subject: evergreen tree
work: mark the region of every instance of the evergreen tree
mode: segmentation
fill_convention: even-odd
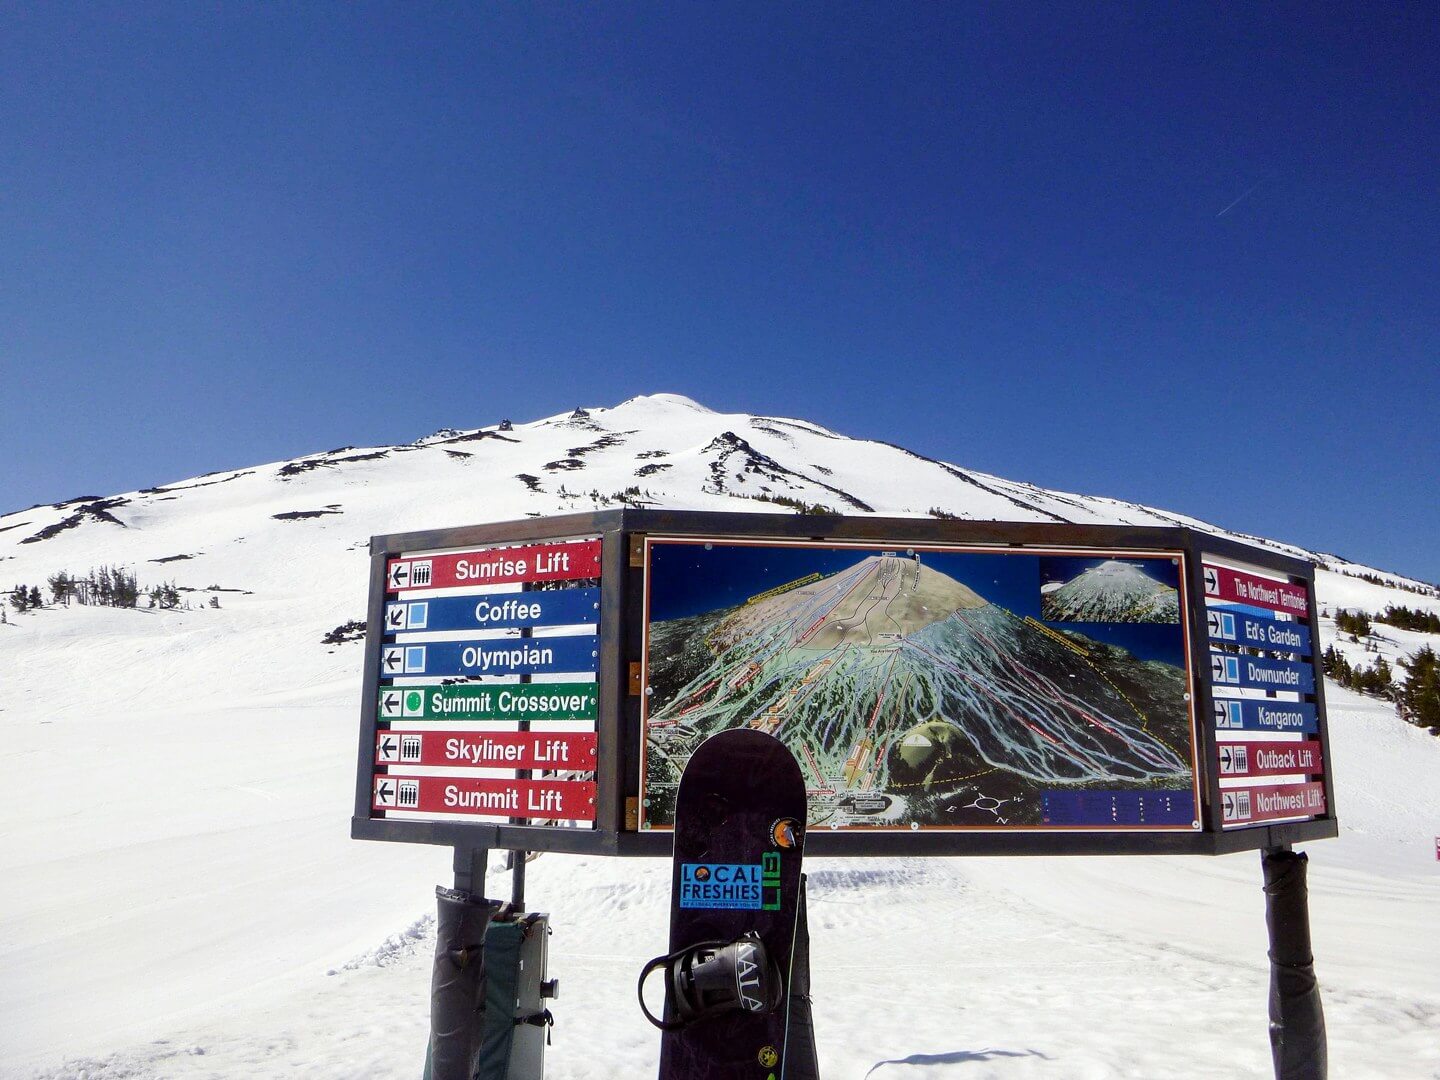
[[[1338,610],[1335,617],[1336,627],[1342,632],[1351,634],[1353,640],[1370,635],[1373,630],[1368,616],[1363,612],[1350,613],[1344,610]]]
[[[42,595],[38,586],[31,586],[29,591],[28,600],[28,605],[32,608],[37,608],[41,607],[43,602]]]
[[[126,572],[122,569],[115,569],[113,573],[113,582],[114,602],[115,606],[132,608],[136,607],[140,591],[138,584],[137,576],[134,571]]]
[[[47,579],[47,584],[51,593],[52,603],[58,604],[63,603],[68,606],[72,587],[72,582],[67,572],[62,570]]]
[[[1431,646],[1427,646],[1403,662],[1407,670],[1407,676],[1397,695],[1402,716],[1410,722],[1440,735],[1440,658]]]
[[[12,590],[9,600],[12,607],[19,613],[25,612],[28,608],[29,595],[26,587],[22,585]]]
[[[1378,621],[1404,629],[1423,632],[1440,634],[1440,615],[1432,611],[1418,610],[1403,606],[1387,605],[1385,611],[1376,617]]]
[[[1382,655],[1377,657],[1373,669],[1377,688],[1376,692],[1387,697],[1393,696],[1394,689],[1393,672],[1391,667]]]

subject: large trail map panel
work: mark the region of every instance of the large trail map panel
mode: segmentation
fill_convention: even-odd
[[[1053,551],[651,538],[646,543],[646,647],[641,828],[671,828],[676,787],[688,757],[705,738],[726,728],[751,727],[777,736],[794,752],[806,779],[811,827],[905,829],[1197,830],[1198,802],[1181,553]]]

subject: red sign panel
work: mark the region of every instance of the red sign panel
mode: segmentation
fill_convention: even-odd
[[[596,734],[592,732],[558,732],[416,731],[392,728],[377,735],[375,760],[379,765],[522,769],[592,772],[596,766]]]
[[[1320,742],[1316,740],[1281,742],[1265,741],[1223,742],[1217,746],[1220,776],[1266,776],[1286,774],[1320,775],[1323,771]]]
[[[1279,819],[1297,819],[1323,815],[1326,811],[1324,784],[1317,782],[1261,787],[1228,788],[1221,791],[1223,823],[1227,826],[1256,823]]]
[[[601,543],[598,539],[574,542],[548,543],[457,552],[418,557],[387,560],[386,592],[413,590],[586,579],[600,577]]]
[[[596,784],[592,781],[530,780],[459,777],[414,777],[379,775],[374,778],[372,793],[372,809],[389,811],[413,811],[429,814],[459,814],[532,820],[560,820],[593,821],[595,817]]]
[[[1204,564],[1202,568],[1204,595],[1209,600],[1238,603],[1262,607],[1300,617],[1309,616],[1308,592],[1303,586],[1271,580],[1230,568]]]

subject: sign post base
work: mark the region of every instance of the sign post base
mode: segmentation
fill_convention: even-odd
[[[1269,1001],[1270,1039],[1276,1080],[1325,1080],[1328,1072],[1326,1032],[1318,983],[1314,971],[1309,922],[1306,854],[1293,852],[1288,846],[1264,849],[1262,856],[1271,975]]]

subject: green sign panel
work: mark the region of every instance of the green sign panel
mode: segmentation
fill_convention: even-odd
[[[593,682],[524,684],[466,684],[418,687],[394,687],[380,690],[378,716],[383,720],[455,720],[459,721],[594,720],[597,715],[597,685]]]

